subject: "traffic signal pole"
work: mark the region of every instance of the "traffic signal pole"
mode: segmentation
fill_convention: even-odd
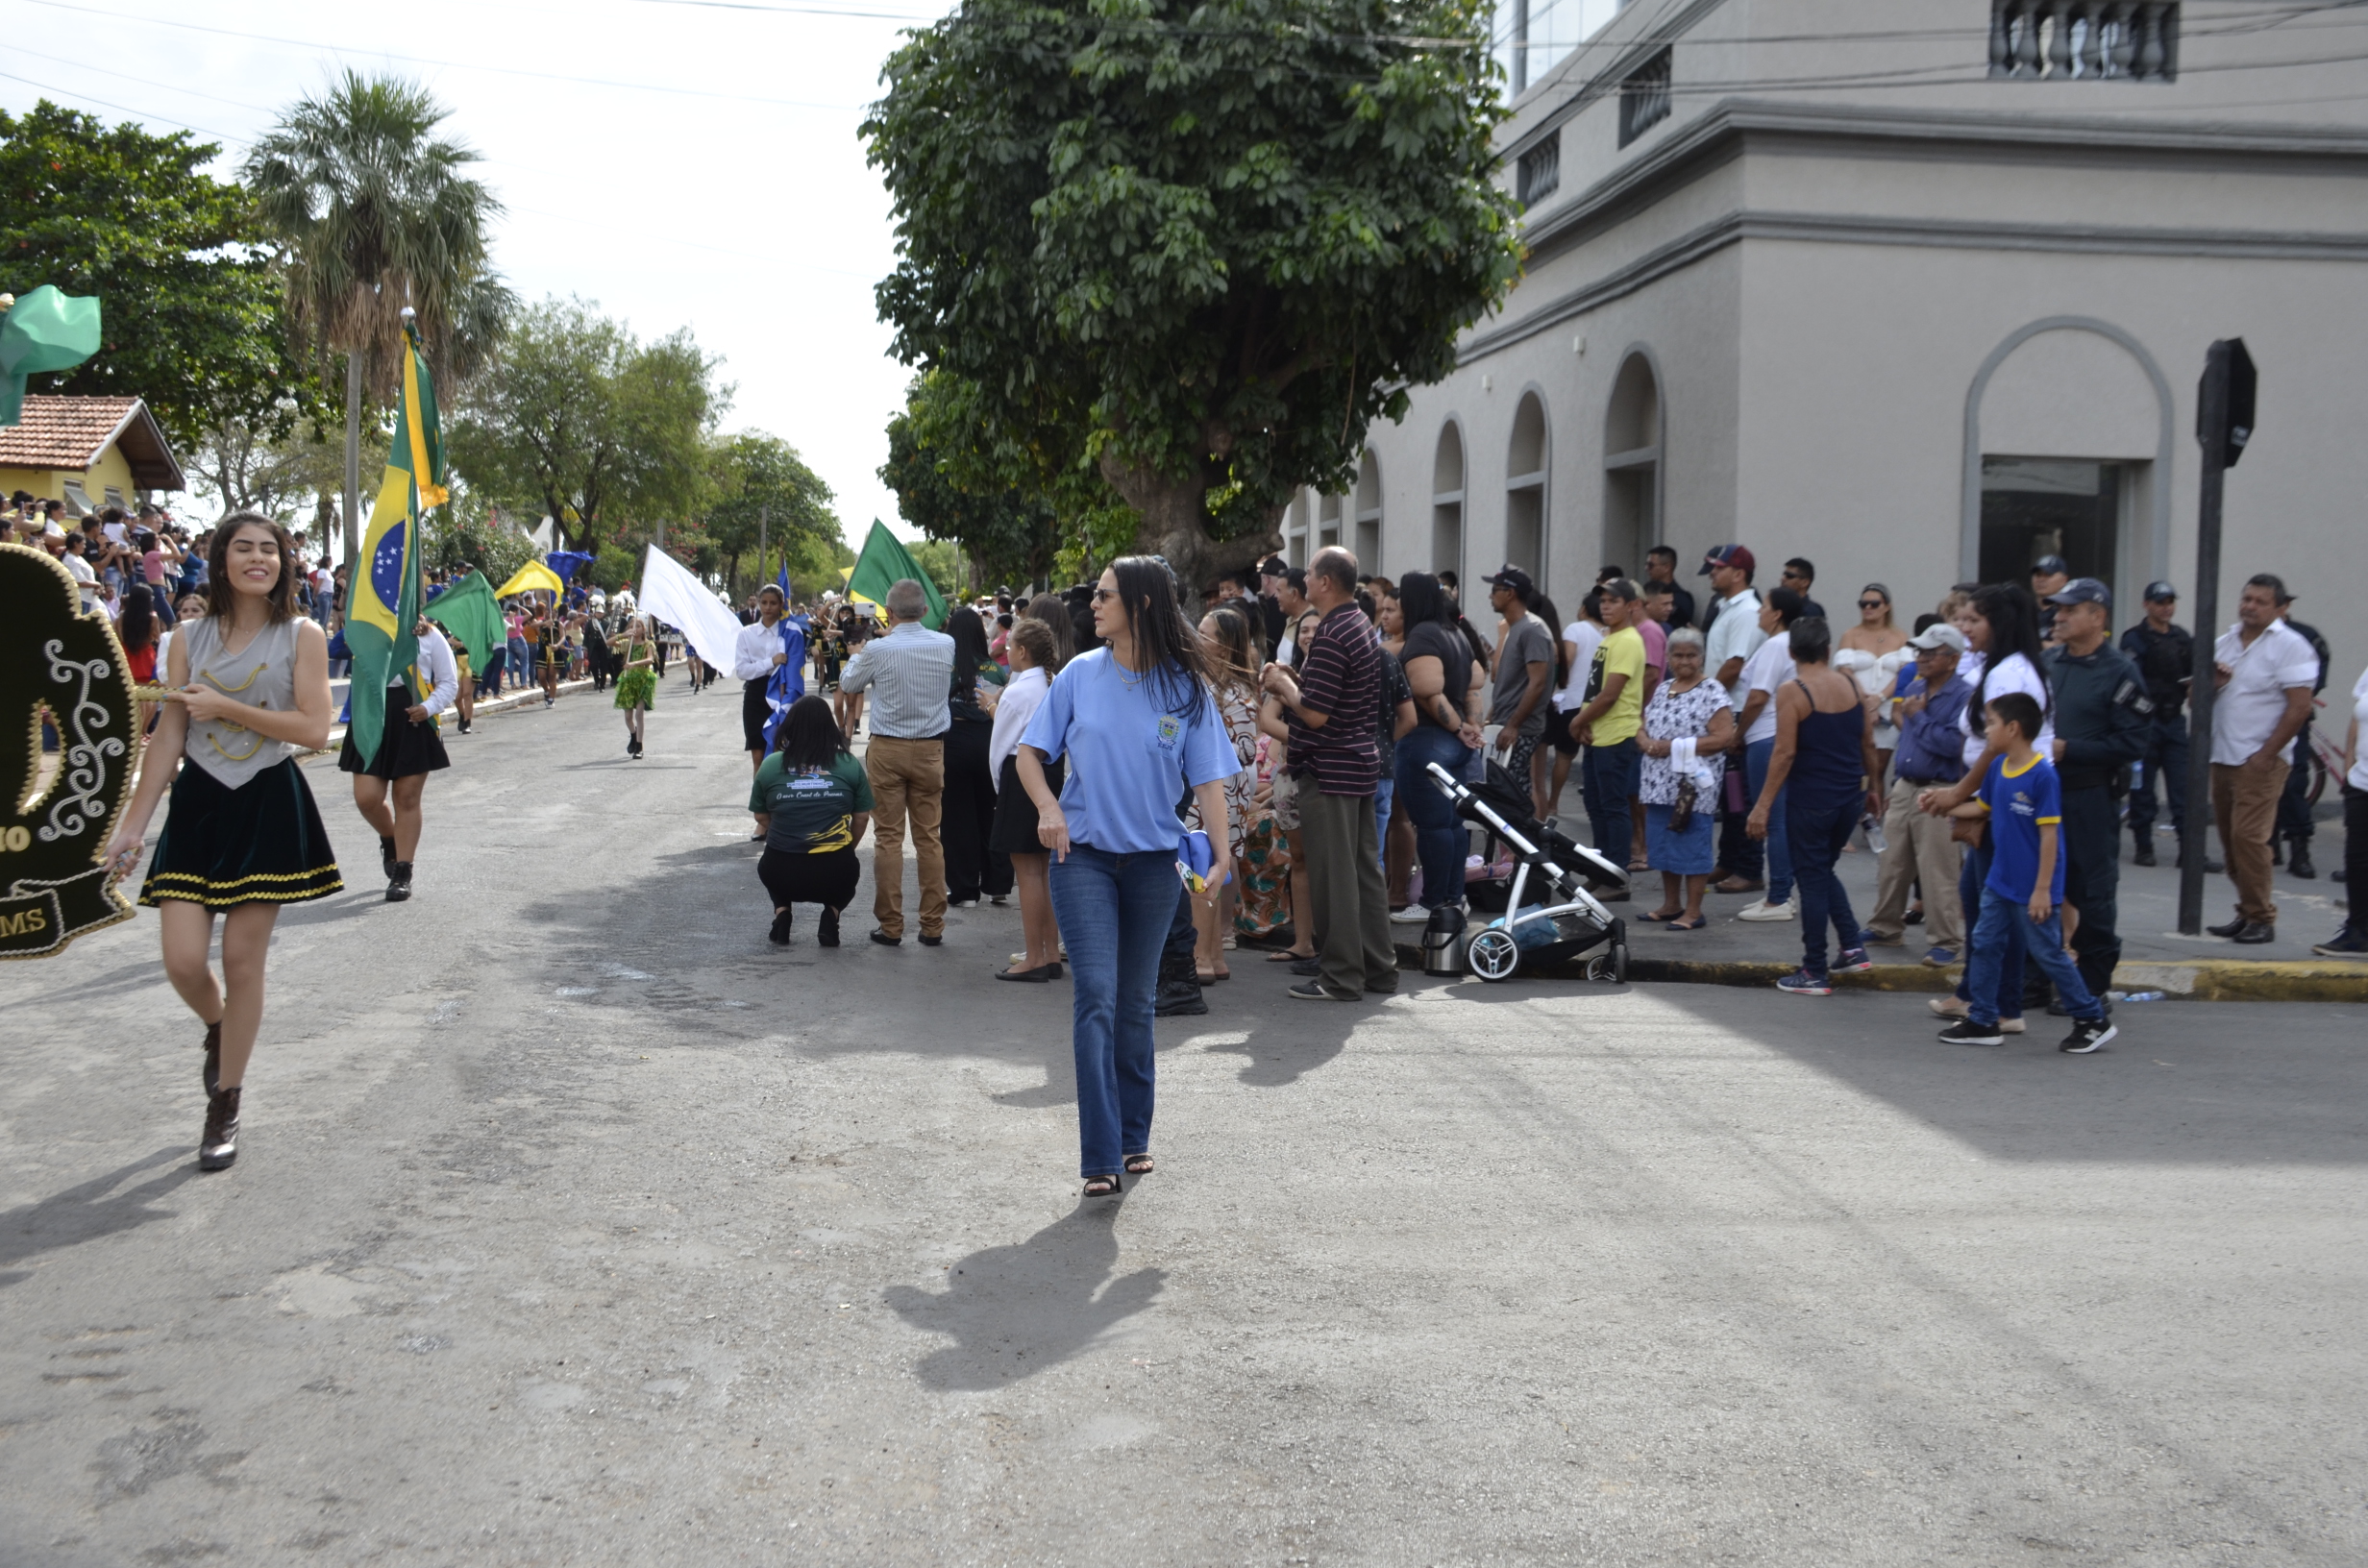
[[[2209,849],[2206,822],[2210,819],[2212,712],[2216,697],[2217,595],[2221,573],[2224,476],[2237,462],[2254,430],[2257,372],[2241,338],[2213,342],[2199,389],[2198,435],[2202,448],[2196,573],[2193,593],[2193,649],[2188,702],[2190,726],[2185,821],[2182,845],[2178,931],[2192,937],[2203,933],[2205,866]]]

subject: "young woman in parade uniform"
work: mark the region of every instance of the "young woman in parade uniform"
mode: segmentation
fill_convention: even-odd
[[[383,872],[387,878],[386,902],[406,901],[411,896],[414,859],[422,832],[424,795],[428,773],[450,767],[435,718],[451,705],[458,688],[457,664],[441,630],[423,618],[415,623],[417,674],[428,689],[422,700],[414,704],[408,685],[401,678],[389,684],[384,696],[382,742],[366,761],[350,727],[339,750],[338,769],[353,775],[357,810],[380,836]]]
[[[621,662],[613,704],[625,713],[629,734],[628,758],[640,759],[644,754],[644,728],[646,714],[654,704],[658,678],[652,666],[657,652],[647,623],[639,618],[631,623],[617,655]]]
[[[167,978],[206,1028],[203,1080],[209,1101],[198,1159],[202,1169],[226,1169],[236,1158],[243,1077],[259,1030],[269,942],[280,905],[328,896],[344,886],[319,813],[294,756],[325,746],[333,716],[326,637],[319,625],[296,614],[297,562],[290,535],[265,517],[238,512],[217,527],[209,554],[208,614],[183,627],[168,650],[168,683],[174,691],[148,744],[137,789],[108,849],[115,875],[127,874],[139,861],[146,827],[169,788],[172,801],[138,902],[158,909]],[[223,972],[219,984],[208,965],[215,913],[223,913]]]

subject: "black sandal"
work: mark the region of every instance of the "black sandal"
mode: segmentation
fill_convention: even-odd
[[[1128,1155],[1123,1162],[1124,1170],[1126,1174],[1140,1177],[1151,1173],[1156,1169],[1152,1158],[1148,1152]]]
[[[1116,1197],[1122,1191],[1121,1177],[1116,1174],[1102,1174],[1087,1178],[1082,1195],[1087,1198]]]

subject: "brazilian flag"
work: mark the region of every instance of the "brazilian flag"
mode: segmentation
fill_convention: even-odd
[[[422,604],[420,524],[425,510],[448,501],[432,384],[413,323],[407,312],[401,393],[392,442],[380,491],[361,539],[365,570],[355,576],[345,631],[352,661],[349,731],[366,766],[374,762],[384,737],[386,690],[402,682],[419,701],[415,628]]]

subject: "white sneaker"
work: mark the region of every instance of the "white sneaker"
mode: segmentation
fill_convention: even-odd
[[[1773,904],[1764,898],[1740,911],[1738,918],[1749,921],[1771,921],[1789,920],[1796,918],[1796,908],[1790,900],[1781,904]]]
[[[1419,923],[1427,921],[1431,911],[1418,904],[1411,904],[1399,909],[1392,911],[1390,919],[1394,923]]]

